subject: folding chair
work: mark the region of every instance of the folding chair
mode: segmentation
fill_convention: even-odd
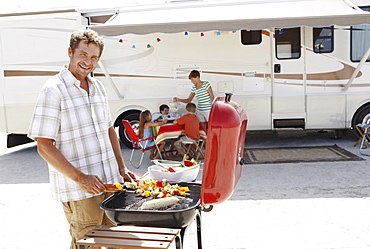
[[[194,142],[190,141],[182,141],[181,143],[183,147],[184,147],[186,151],[185,154],[189,155],[189,153],[192,148],[193,145],[195,148],[193,152],[195,153],[194,156],[196,156],[196,159],[195,159],[197,162],[201,154],[202,155],[202,159],[206,158],[205,157],[202,149],[206,141],[207,140],[202,138],[199,140]]]
[[[364,124],[360,123],[355,126],[356,130],[359,135],[359,137],[354,146],[355,148],[359,143],[360,145],[363,139],[363,137],[366,127],[363,127],[369,124]],[[370,141],[370,136],[368,135],[366,135],[367,140]]]
[[[162,159],[163,159],[158,147],[155,141],[156,136],[151,137],[143,139],[139,139],[137,135],[133,129],[129,121],[127,120],[122,119],[122,122],[126,132],[128,136],[132,143],[132,150],[130,158],[130,162],[135,168],[139,168],[142,162],[143,157],[146,151],[156,147],[157,150],[161,158]],[[141,158],[139,163],[137,166],[132,163],[132,160],[135,149],[140,149],[142,152]],[[154,140],[155,145],[148,147],[146,147],[147,143],[151,140]]]
[[[370,142],[369,138],[370,134],[370,124],[362,124],[361,127],[363,128],[362,141],[361,139],[360,149],[359,147],[360,154],[367,156],[370,156],[370,154],[368,153],[364,153],[364,150],[368,148],[370,148]]]

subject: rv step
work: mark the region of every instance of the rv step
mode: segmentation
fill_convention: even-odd
[[[301,128],[276,128],[275,131],[278,137],[303,137],[307,135],[307,131]]]
[[[303,119],[274,119],[274,128],[300,128],[304,129],[305,127],[305,120]]]

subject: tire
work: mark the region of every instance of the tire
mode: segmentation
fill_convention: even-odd
[[[358,109],[358,110],[355,114],[352,120],[352,127],[354,128],[356,125],[361,123],[361,124],[370,122],[370,105],[365,105]],[[356,133],[359,138],[361,135],[361,133],[360,135],[356,129]]]
[[[140,114],[139,112],[132,112],[125,115],[121,115],[120,118],[120,119],[124,119],[128,120],[131,124],[136,133],[137,132],[139,128],[139,124]],[[132,148],[132,143],[130,139],[128,137],[124,127],[123,126],[122,122],[119,122],[118,131],[119,137],[121,141],[126,147],[131,148]]]

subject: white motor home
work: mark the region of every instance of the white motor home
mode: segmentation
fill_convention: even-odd
[[[215,1],[173,2],[143,6],[128,6],[111,10],[64,10],[0,15],[0,131],[15,134],[26,134],[39,91],[49,76],[57,73],[64,63],[68,62],[67,50],[70,33],[82,26],[93,29],[104,36],[106,46],[94,75],[104,83],[108,92],[111,110],[120,138],[125,145],[130,145],[120,121],[124,118],[131,121],[133,125],[137,124],[140,111],[148,109],[156,113],[160,104],[167,103],[174,97],[187,97],[192,86],[187,76],[192,69],[201,71],[201,79],[211,83],[215,96],[223,95],[228,92],[234,93],[232,99],[244,107],[249,119],[248,130],[272,130],[281,128],[324,129],[345,130],[370,119],[370,31],[370,13],[362,10],[350,1],[342,0]]]

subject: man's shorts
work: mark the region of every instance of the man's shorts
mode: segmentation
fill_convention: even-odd
[[[211,110],[203,111],[198,111],[197,109],[196,113],[195,113],[198,118],[199,122],[208,122],[210,111]]]

